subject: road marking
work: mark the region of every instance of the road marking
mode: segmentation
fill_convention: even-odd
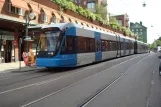
[[[35,83],[24,86],[12,89],[6,91],[0,92],[0,95],[3,94],[14,91],[26,88],[28,87],[41,85],[47,83],[55,81],[63,78],[68,77],[74,74],[87,70],[89,70],[89,68],[85,69],[75,72],[68,74],[67,75],[58,77],[59,78],[51,79],[47,80]],[[143,56],[146,54],[139,56],[138,56],[127,60],[116,65],[112,66],[113,67],[117,66],[124,63],[133,59],[135,59],[139,57]],[[110,68],[111,68],[111,67],[110,66]],[[109,68],[108,67],[108,69],[109,69]]]
[[[111,68],[118,66],[124,63],[133,59],[135,59],[139,57],[142,57],[140,56],[133,58],[125,61],[121,63],[106,69],[102,71],[92,75],[77,82],[70,85],[59,90],[45,96],[31,102],[21,106],[21,107],[25,107],[37,102],[46,98],[52,95],[62,91],[77,84],[92,77],[104,72]],[[146,56],[145,58],[149,56],[150,55]]]

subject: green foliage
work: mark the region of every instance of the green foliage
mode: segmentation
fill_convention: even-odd
[[[159,37],[156,41],[155,39],[153,43],[148,45],[149,48],[152,49],[153,49],[157,46],[161,46],[161,37]]]
[[[115,17],[110,16],[109,18],[109,22],[112,23],[117,23],[117,21]]]
[[[123,32],[127,35],[132,34],[132,32],[128,29],[124,27],[121,27],[117,22],[116,18],[114,17],[110,17],[110,24],[108,25],[106,20],[107,18],[107,12],[105,8],[105,6],[101,5],[100,6],[96,5],[95,6],[96,12],[94,13],[90,12],[88,9],[84,9],[80,6],[78,6],[74,4],[73,5],[73,0],[50,0],[53,2],[59,5],[60,5],[62,11],[66,10],[67,9],[71,10],[83,16],[87,17],[87,18],[92,20],[95,21],[95,20],[103,24],[111,27],[116,30],[122,31]]]
[[[106,6],[95,4],[95,13],[100,15],[103,20],[107,20],[107,11],[105,7]]]

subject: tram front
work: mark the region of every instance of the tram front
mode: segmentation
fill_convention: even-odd
[[[49,27],[47,28],[42,28],[40,35],[40,37],[36,52],[36,66],[50,67],[57,66],[57,62],[54,60],[57,60],[58,53],[62,39],[63,39],[64,34],[59,28],[55,27]]]

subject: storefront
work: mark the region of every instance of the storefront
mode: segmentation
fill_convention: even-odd
[[[14,62],[15,60],[15,42],[14,39],[15,41],[14,33],[15,32],[2,30],[0,28],[0,63],[5,63]]]

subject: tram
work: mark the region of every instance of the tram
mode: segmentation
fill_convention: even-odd
[[[82,26],[82,25],[71,23],[57,23],[59,24],[54,24],[46,25],[42,26],[40,35],[40,39],[37,47],[36,54],[36,66],[49,68],[52,67],[75,67],[100,61],[109,59],[119,57],[135,54],[140,53],[144,53],[148,51],[147,46],[145,43],[128,38],[122,35],[118,35],[107,32],[106,32],[92,28]]]

